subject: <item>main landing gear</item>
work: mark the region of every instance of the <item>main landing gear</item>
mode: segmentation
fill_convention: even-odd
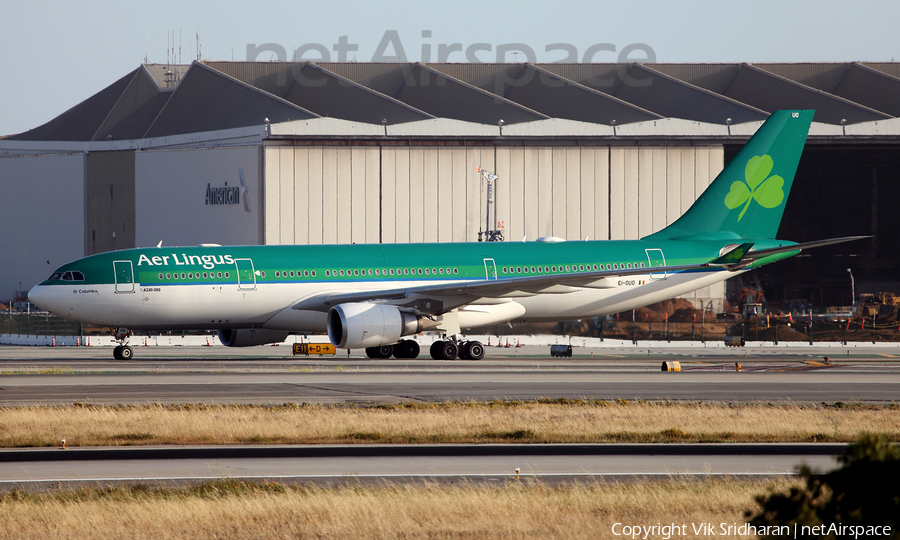
[[[457,358],[465,360],[481,360],[486,353],[483,344],[478,341],[458,341],[455,337],[434,342],[430,348],[430,354],[433,359],[452,360]],[[392,357],[399,359],[412,359],[417,358],[420,352],[420,348],[417,342],[412,340],[402,340],[394,345],[385,345],[366,348],[366,355],[373,359],[386,359]]]
[[[457,358],[465,360],[479,360],[483,358],[485,353],[484,347],[482,343],[477,341],[458,341],[454,338],[434,342],[429,350],[433,359],[451,360]]]
[[[389,358],[393,355],[396,359],[412,359],[417,358],[420,352],[419,344],[415,341],[411,340],[402,340],[394,345],[384,345],[376,347],[370,347],[365,349],[367,356],[374,359],[384,359]]]
[[[113,331],[113,336],[119,344],[113,351],[113,355],[116,360],[131,360],[133,356],[133,351],[131,347],[127,345],[127,341],[129,334],[128,328],[115,328]]]

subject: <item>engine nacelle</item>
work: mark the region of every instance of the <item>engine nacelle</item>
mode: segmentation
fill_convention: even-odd
[[[422,321],[416,315],[400,311],[396,306],[365,303],[344,303],[331,308],[327,317],[327,330],[330,341],[338,348],[347,349],[372,347],[396,343],[403,336],[418,333],[423,329]]]
[[[261,329],[224,329],[217,331],[218,337],[222,344],[229,347],[243,347],[263,345],[274,343],[279,343],[285,340],[290,332],[277,330]]]

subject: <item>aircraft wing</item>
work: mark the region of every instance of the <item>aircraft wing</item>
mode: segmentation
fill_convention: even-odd
[[[708,268],[709,264],[698,264],[665,266],[646,268],[589,271],[575,273],[525,276],[500,279],[476,279],[384,290],[325,292],[303,299],[294,305],[292,309],[319,311],[327,311],[332,307],[341,303],[373,301],[395,304],[423,314],[438,314],[482,298],[510,298],[546,294],[561,294],[575,292],[584,288],[614,288],[618,278],[651,273],[656,274]],[[426,303],[415,300],[433,299],[432,306],[425,308]]]

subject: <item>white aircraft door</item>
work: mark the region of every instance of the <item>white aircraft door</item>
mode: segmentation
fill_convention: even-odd
[[[243,259],[235,259],[235,261],[238,279],[239,290],[255,290],[256,286],[256,277],[253,264],[251,259],[247,258]]]
[[[135,292],[134,282],[133,267],[132,261],[114,261],[115,291],[117,293],[131,293]]]
[[[646,249],[645,251],[647,255],[649,266],[650,268],[661,267],[666,265],[663,253],[661,249]],[[661,271],[657,272],[651,272],[650,276],[651,280],[661,280],[666,279],[667,275],[665,271]]]

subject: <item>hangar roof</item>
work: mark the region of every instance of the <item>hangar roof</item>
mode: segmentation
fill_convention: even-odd
[[[676,135],[696,134],[698,123],[723,125],[760,122],[776,109],[816,108],[816,123],[832,124],[839,131],[855,124],[889,121],[900,116],[900,62],[851,63],[611,64],[514,63],[510,64],[271,62],[231,62],[205,61],[184,65],[144,64],[44,125],[5,139],[28,141],[87,141],[132,140],[221,130],[330,117],[361,124],[396,126],[394,133],[438,135],[433,130],[454,126],[454,133],[488,133],[482,126],[506,125],[503,132],[528,134],[547,128],[550,134],[607,133],[618,125],[620,135],[659,121]],[[865,128],[863,132],[879,132],[885,128]],[[411,122],[409,129],[396,129]]]

